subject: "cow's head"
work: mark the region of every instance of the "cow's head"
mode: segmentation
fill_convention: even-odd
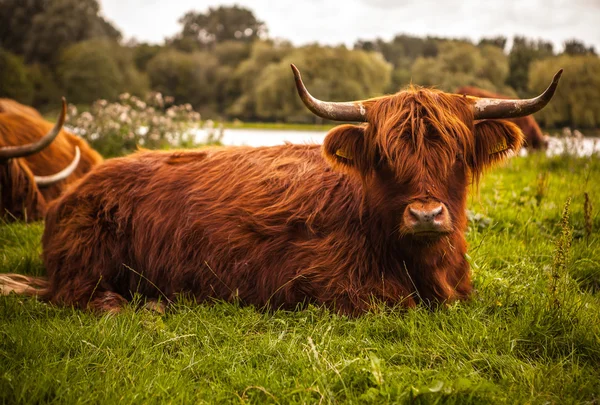
[[[0,146],[0,217],[9,220],[15,219],[34,220],[41,219],[45,213],[46,203],[39,189],[53,184],[66,178],[76,169],[80,159],[80,152],[78,147],[75,148],[75,156],[73,160],[66,168],[55,174],[47,176],[36,176],[32,173],[23,157],[37,153],[49,145],[60,132],[65,120],[66,108],[66,103],[63,98],[63,107],[56,124],[47,134],[41,136],[39,140],[31,144],[15,146]],[[19,139],[18,135],[24,131],[36,131],[40,129],[26,116],[10,113],[0,113],[0,139]]]
[[[396,94],[362,101],[337,103],[320,101],[310,95],[302,82],[299,71],[292,65],[298,91],[303,102],[315,114],[329,120],[363,122],[359,125],[340,125],[329,132],[323,144],[324,156],[333,168],[357,177],[362,182],[367,204],[385,214],[402,235],[424,240],[434,239],[464,227],[467,187],[471,181],[477,181],[484,170],[519,149],[523,141],[522,131],[513,123],[497,119],[529,115],[543,108],[551,99],[556,89],[562,70],[557,73],[548,89],[538,97],[526,100],[486,99],[446,93],[436,90],[412,86]]]

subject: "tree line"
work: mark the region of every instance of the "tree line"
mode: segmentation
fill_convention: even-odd
[[[544,127],[600,128],[600,59],[593,48],[576,39],[565,42],[563,51],[557,52],[551,42],[515,36],[508,51],[506,37],[484,38],[477,43],[464,39],[422,37],[400,34],[388,41],[380,39],[357,41],[352,48],[314,44],[296,47],[286,40],[269,38],[267,26],[248,9],[238,6],[211,7],[205,12],[188,12],[179,20],[181,31],[160,45],[123,41],[121,32],[101,16],[97,0],[1,0],[0,5],[0,97],[10,97],[42,109],[55,105],[60,96],[64,95],[72,102],[85,105],[99,99],[115,100],[121,92],[141,96],[150,91],[158,91],[174,97],[176,103],[190,103],[206,117],[252,121],[312,122],[317,119],[305,109],[296,95],[289,64],[294,63],[302,70],[306,85],[316,97],[331,100],[361,99],[398,91],[410,83],[435,87],[451,92],[464,85],[470,85],[510,96],[528,97],[543,90],[559,67],[566,69],[557,95],[550,106],[536,116]]]

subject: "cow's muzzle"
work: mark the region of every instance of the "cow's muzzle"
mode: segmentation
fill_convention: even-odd
[[[403,216],[403,233],[418,236],[434,237],[451,232],[452,228],[451,218],[447,208],[443,203],[436,201],[430,201],[426,202],[414,202],[408,205],[405,210]]]

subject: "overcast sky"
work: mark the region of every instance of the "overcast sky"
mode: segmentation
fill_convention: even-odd
[[[479,0],[240,0],[236,1],[202,0],[99,0],[103,14],[122,31],[126,39],[133,37],[140,41],[158,43],[178,32],[180,27],[177,21],[187,11],[194,10],[204,12],[209,7],[238,4],[251,9],[258,18],[266,23],[270,37],[287,39],[298,45],[316,41],[326,44],[337,44],[344,43],[350,46],[358,39],[391,38],[396,34],[403,33],[421,36],[430,35],[449,37],[466,37],[476,41],[480,38],[501,35],[511,38],[514,34],[550,40],[555,44],[555,50],[561,50],[564,39],[577,38],[600,51],[600,0],[499,0],[495,1]]]

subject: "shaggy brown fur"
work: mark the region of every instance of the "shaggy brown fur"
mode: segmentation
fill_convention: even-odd
[[[24,115],[36,119],[43,119],[43,116],[35,109],[29,106],[24,105],[14,100],[5,98],[0,98],[0,113],[12,113],[20,115]]]
[[[537,122],[533,116],[529,115],[530,116],[508,119],[515,123],[522,131],[525,137],[525,146],[526,146],[532,149],[546,149],[548,146],[548,142],[541,130]],[[509,97],[497,94],[476,87],[468,86],[459,88],[456,92],[458,94],[463,94],[476,97],[485,98],[495,98],[508,99]]]
[[[50,175],[58,172],[68,165],[73,159],[75,146],[79,147],[81,154],[81,158],[76,170],[66,180],[58,182],[51,186],[40,189],[47,202],[55,199],[64,191],[67,186],[85,175],[94,166],[104,161],[101,155],[89,146],[85,140],[63,129],[53,142],[46,148],[39,153],[23,158],[33,173],[40,176]],[[53,124],[43,119],[39,113],[31,107],[25,106],[13,100],[7,99],[0,99],[0,113],[11,113],[28,118],[18,121],[14,120],[9,124],[5,124],[0,127],[0,146],[16,146],[36,142],[52,128]]]
[[[36,185],[33,175],[29,169],[24,159],[10,159],[6,161],[0,160],[0,219],[9,220],[15,220],[34,221],[42,219],[46,211],[46,202]]]
[[[202,301],[216,298],[264,307],[293,309],[308,302],[323,304],[345,314],[357,315],[369,310],[378,302],[409,307],[422,303],[445,302],[466,298],[472,289],[464,235],[466,224],[465,208],[468,184],[488,167],[521,146],[522,134],[516,125],[505,121],[485,121],[475,124],[468,99],[428,89],[414,88],[372,102],[367,125],[340,125],[329,132],[322,148],[316,145],[290,145],[256,148],[243,147],[177,152],[140,152],[128,157],[110,160],[99,166],[51,206],[46,217],[43,259],[49,276],[45,285],[41,279],[30,279],[15,291],[38,294],[52,303],[114,312],[136,292],[152,300],[173,300],[180,293]],[[444,203],[452,218],[452,231],[438,237],[418,237],[402,231],[402,217],[406,206],[411,202],[433,200]]]

